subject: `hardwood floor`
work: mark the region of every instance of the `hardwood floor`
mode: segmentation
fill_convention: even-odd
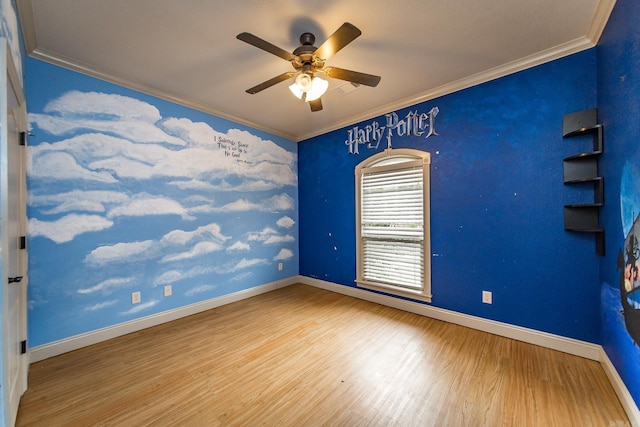
[[[600,364],[593,361],[401,311],[303,285],[295,285],[35,363],[30,367],[29,388],[21,400],[17,426],[220,426],[225,425],[306,426],[588,426],[622,427],[630,424]]]

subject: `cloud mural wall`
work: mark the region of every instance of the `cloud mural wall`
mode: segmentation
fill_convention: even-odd
[[[8,45],[19,79],[22,81],[22,54],[20,44],[20,33],[17,15],[12,0],[0,0],[0,37],[6,37]]]
[[[57,75],[58,88],[31,97],[29,121],[33,135],[29,140],[27,165],[28,183],[28,236],[30,263],[29,332],[31,347],[285,278],[298,273],[297,148],[296,143],[162,101],[94,80],[98,90],[78,90],[73,80],[80,79],[90,88],[92,79],[31,59],[28,65]],[[142,303],[131,305],[132,291],[141,291]],[[163,297],[162,286],[173,285],[173,296]],[[283,270],[278,272],[277,263],[283,263]]]

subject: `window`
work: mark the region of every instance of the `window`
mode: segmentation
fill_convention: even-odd
[[[363,287],[431,302],[430,269],[429,210],[429,175],[430,153],[411,149],[388,149],[367,159],[356,167],[357,285]]]

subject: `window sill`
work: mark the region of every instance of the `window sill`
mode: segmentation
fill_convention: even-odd
[[[388,294],[416,300],[431,303],[432,299],[432,295],[428,294],[423,291],[413,291],[401,288],[395,286],[369,282],[357,281],[356,279],[356,285],[361,288],[383,292]]]

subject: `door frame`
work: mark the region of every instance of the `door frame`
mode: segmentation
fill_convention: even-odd
[[[9,190],[7,181],[8,171],[8,152],[9,136],[8,132],[9,92],[17,102],[18,117],[20,132],[26,132],[26,105],[21,82],[13,60],[7,38],[0,38],[0,87],[4,93],[0,96],[0,254],[7,254],[10,247],[8,233],[4,232],[7,226],[8,211],[7,196]],[[2,411],[4,415],[4,426],[14,426],[19,404],[19,399],[12,408],[11,403],[11,391],[8,383],[10,368],[8,361],[10,352],[16,351],[22,340],[26,340],[27,330],[26,307],[26,288],[28,281],[26,259],[25,254],[24,263],[20,268],[24,274],[23,282],[18,286],[22,286],[22,309],[19,315],[19,343],[8,342],[7,326],[9,322],[8,315],[8,279],[7,256],[0,256],[1,313],[2,324],[1,361]],[[17,393],[20,396],[26,391],[29,361],[29,350],[19,356],[18,367]],[[19,234],[26,236],[26,214],[25,210],[26,190],[26,180],[23,176],[24,186],[18,196],[20,207],[20,214],[25,217],[20,226]],[[21,170],[25,174],[25,147],[20,146]]]

